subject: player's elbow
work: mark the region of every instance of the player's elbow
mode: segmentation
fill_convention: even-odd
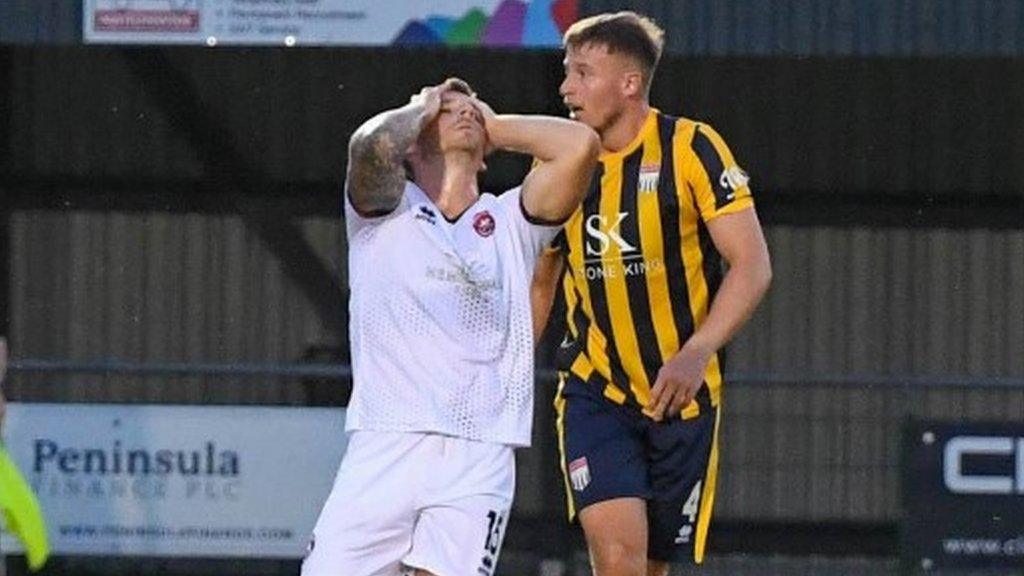
[[[769,255],[766,250],[753,250],[746,254],[729,262],[730,274],[735,273],[738,279],[746,288],[751,297],[758,301],[764,296],[771,284],[773,273]]]
[[[348,152],[350,166],[354,164],[370,161],[377,152],[382,148],[379,136],[363,131],[361,128],[351,136],[349,141]]]
[[[576,146],[572,157],[573,163],[574,180],[579,184],[574,187],[576,192],[573,199],[574,209],[576,204],[581,202],[586,193],[592,175],[597,165],[601,149],[600,139],[595,131],[582,123],[576,123],[577,136],[574,140]]]
[[[764,295],[768,290],[772,282],[773,276],[773,272],[770,257],[766,250],[757,259],[753,276],[753,281],[759,295]]]
[[[757,240],[745,243],[745,249],[740,252],[738,260],[744,271],[743,277],[748,285],[758,298],[764,295],[772,283],[773,273],[770,255],[767,245],[762,238]]]
[[[565,137],[561,146],[560,155],[564,161],[578,171],[589,173],[596,165],[601,149],[600,140],[596,132],[587,125],[577,122],[568,122],[566,128]]]

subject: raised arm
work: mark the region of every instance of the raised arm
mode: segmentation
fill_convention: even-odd
[[[380,113],[362,124],[351,137],[349,144],[345,192],[357,212],[365,216],[385,215],[395,209],[401,197],[405,183],[403,160],[408,150],[415,142],[421,131],[439,112],[442,94],[446,91],[453,80],[448,80],[439,85],[425,88],[411,99],[407,105]]]
[[[522,189],[523,206],[531,217],[548,222],[563,223],[578,207],[585,195],[600,152],[600,142],[596,132],[582,123],[556,117],[527,115],[496,115],[486,104],[480,103],[491,145],[498,148],[531,155],[540,162],[525,178]]]

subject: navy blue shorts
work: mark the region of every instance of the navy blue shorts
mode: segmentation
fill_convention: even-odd
[[[634,407],[614,404],[577,377],[563,374],[560,394],[556,400],[559,440],[567,493],[570,521],[577,511],[597,502],[623,497],[638,497],[647,501],[649,537],[648,559],[671,562],[702,562],[712,510],[717,472],[717,432],[718,408],[711,406],[704,387],[700,405],[700,414],[694,418],[666,420],[659,423],[644,416]]]

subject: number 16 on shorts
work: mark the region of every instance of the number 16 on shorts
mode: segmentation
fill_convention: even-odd
[[[481,564],[477,571],[478,576],[492,576],[497,562],[504,534],[505,524],[505,514],[498,511],[492,510],[487,513],[488,523],[487,535],[484,544],[484,552],[481,560]]]

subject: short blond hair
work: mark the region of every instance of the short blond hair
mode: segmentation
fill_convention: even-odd
[[[563,37],[564,48],[577,48],[589,44],[605,45],[610,53],[623,53],[634,59],[640,64],[645,86],[649,88],[656,68],[664,49],[664,30],[651,19],[632,11],[623,11],[614,13],[605,13],[585,18],[574,23],[566,31]]]

